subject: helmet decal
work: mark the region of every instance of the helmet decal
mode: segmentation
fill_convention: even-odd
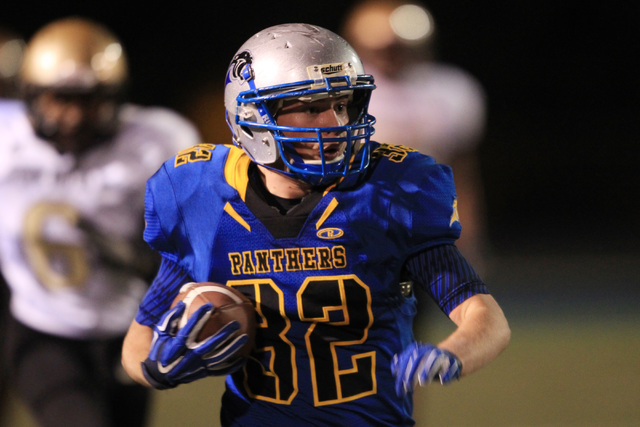
[[[246,75],[245,77],[242,73],[246,66],[252,64],[253,60],[251,53],[248,51],[243,51],[235,55],[229,67],[229,72],[231,78],[238,80],[245,80]]]

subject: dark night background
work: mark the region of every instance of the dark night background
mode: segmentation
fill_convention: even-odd
[[[485,85],[489,99],[488,131],[481,150],[492,241],[497,251],[550,249],[576,251],[638,250],[639,231],[637,218],[640,183],[635,170],[640,139],[640,68],[635,64],[638,54],[639,39],[637,6],[632,2],[596,3],[541,1],[473,1],[433,0],[427,3],[440,26],[439,57],[469,70]],[[119,35],[129,56],[132,79],[131,100],[141,103],[170,106],[189,116],[188,102],[206,86],[222,84],[227,62],[246,38],[264,27],[285,22],[310,22],[337,31],[350,2],[330,0],[319,2],[286,1],[278,2],[170,2],[168,7],[148,2],[131,2],[117,7],[115,2],[17,2],[1,9],[0,22],[29,37],[37,28],[53,19],[77,13],[101,21]]]
[[[638,311],[640,296],[640,183],[638,172],[640,133],[640,29],[638,2],[431,0],[426,3],[439,26],[439,55],[442,60],[458,65],[475,75],[486,88],[489,102],[488,129],[480,150],[491,241],[497,261],[488,281],[512,326],[512,344],[497,362],[465,381],[465,387],[430,388],[428,406],[420,416],[431,425],[526,426],[636,425],[640,419],[637,402],[640,391]],[[293,1],[168,2],[166,7],[154,2],[107,2],[62,0],[45,2],[5,0],[0,8],[0,26],[7,26],[29,38],[41,25],[68,15],[83,15],[104,23],[119,36],[128,54],[132,79],[130,101],[173,108],[196,122],[206,138],[211,127],[228,136],[219,98],[228,62],[243,42],[261,28],[287,22],[309,22],[338,32],[343,16],[352,3],[343,0]],[[198,411],[211,410],[211,386],[203,381],[192,388],[158,394],[153,426],[210,424]]]

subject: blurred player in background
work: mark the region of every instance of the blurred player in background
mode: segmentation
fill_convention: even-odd
[[[162,390],[212,375],[228,374],[221,412],[222,426],[290,425],[412,426],[413,388],[436,380],[444,385],[485,366],[507,346],[510,334],[507,320],[481,279],[454,246],[460,231],[451,170],[413,149],[370,141],[374,123],[366,108],[374,86],[353,48],[335,33],[307,24],[285,24],[265,29],[249,39],[238,51],[229,66],[225,88],[225,110],[236,146],[207,144],[186,150],[167,162],[147,183],[145,240],[162,255],[161,267],[130,328],[123,347],[123,364],[133,379]],[[255,303],[258,320],[255,349],[246,362],[234,355],[247,339],[235,321],[202,342],[195,339],[213,307],[201,306],[182,329],[175,328],[185,304],[169,309],[183,282],[222,282],[244,293]],[[411,329],[416,310],[415,292],[426,291],[457,326],[453,333],[437,345],[416,342]],[[407,273],[414,279],[404,288],[399,282]]]
[[[25,43],[24,38],[18,34],[4,26],[0,26],[0,100],[8,98],[13,98],[17,96],[17,75],[21,66]],[[8,312],[9,290],[1,274],[0,275],[0,330],[5,332]],[[7,371],[4,356],[4,352],[0,350],[0,420],[4,412],[4,406],[7,388],[6,379]],[[0,336],[0,349],[4,349],[5,336],[7,335],[3,332]]]
[[[25,42],[23,37],[8,28],[0,26],[0,98],[15,98],[17,95],[17,76],[21,65],[25,46]]]
[[[157,261],[142,240],[145,182],[169,155],[200,142],[196,127],[172,111],[124,103],[128,77],[127,58],[119,41],[106,27],[88,20],[74,17],[55,21],[39,30],[28,42],[19,78],[22,100],[0,101],[0,210],[0,265],[10,289],[10,322],[7,331],[7,359],[12,387],[41,426],[142,426],[145,421],[149,390],[130,381],[120,366],[120,351],[125,332],[148,285],[149,274],[157,269]]]
[[[488,242],[486,234],[484,199],[477,150],[483,136],[486,111],[484,90],[474,77],[457,67],[437,60],[437,26],[430,11],[420,2],[397,0],[365,0],[356,4],[345,17],[341,31],[346,40],[355,48],[362,60],[367,73],[374,75],[377,88],[370,105],[370,112],[376,119],[376,140],[408,146],[434,157],[438,162],[451,166],[454,173],[461,221],[464,227],[457,245],[463,254],[480,272],[486,275]]]

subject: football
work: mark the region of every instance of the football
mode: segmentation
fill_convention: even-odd
[[[196,340],[201,341],[215,334],[225,325],[231,321],[236,320],[241,324],[238,334],[246,333],[250,338],[238,354],[243,357],[247,357],[253,347],[256,327],[256,316],[253,304],[246,296],[234,288],[217,283],[209,282],[192,282],[183,285],[170,307],[174,307],[179,301],[184,301],[186,307],[178,325],[180,329],[185,325],[188,319],[198,308],[207,303],[211,303],[215,307],[212,314],[198,335]]]

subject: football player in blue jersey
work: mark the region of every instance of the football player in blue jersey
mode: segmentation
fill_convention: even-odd
[[[235,146],[203,144],[184,151],[168,161],[147,183],[145,240],[162,255],[162,265],[129,330],[123,348],[123,366],[137,382],[164,390],[211,375],[227,375],[221,410],[222,426],[289,425],[413,426],[413,387],[435,381],[445,384],[476,371],[494,359],[509,344],[510,330],[502,311],[483,282],[454,246],[461,230],[456,207],[456,194],[450,169],[413,149],[371,141],[375,119],[366,110],[374,84],[352,47],[334,32],[308,24],[283,24],[262,30],[246,41],[233,58],[226,77],[225,107]],[[224,283],[244,293],[254,302],[258,326],[252,355],[246,360],[235,355],[247,339],[234,321],[203,341],[195,340],[202,323],[216,308],[205,304],[181,330],[175,326],[185,304],[170,305],[185,281]],[[439,344],[416,343],[411,327],[417,307],[414,292],[426,291],[457,326],[454,332]]]

